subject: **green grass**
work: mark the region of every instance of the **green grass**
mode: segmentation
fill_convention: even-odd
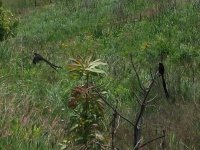
[[[200,13],[198,4],[178,3],[176,9],[163,2],[163,12],[159,11],[155,11],[156,2],[148,3],[139,0],[134,4],[128,0],[118,1],[111,0],[93,1],[85,0],[81,2],[76,1],[65,1],[52,4],[37,8],[28,8],[20,17],[20,22],[17,36],[0,43],[0,120],[0,149],[60,149],[59,145],[67,135],[68,125],[68,117],[71,111],[67,109],[67,101],[70,93],[70,89],[75,83],[69,77],[66,67],[70,57],[87,56],[92,54],[95,58],[99,58],[108,63],[107,73],[109,74],[101,81],[109,94],[110,100],[113,104],[116,97],[120,100],[119,110],[132,120],[138,109],[136,100],[133,96],[131,91],[137,92],[139,88],[136,78],[130,64],[129,55],[132,52],[141,80],[145,83],[149,81],[150,77],[150,67],[153,71],[157,66],[160,59],[159,53],[164,53],[164,63],[166,67],[166,77],[169,90],[172,97],[169,104],[166,102],[160,82],[157,83],[155,89],[153,89],[152,96],[158,95],[157,101],[153,103],[155,107],[150,107],[144,117],[146,125],[143,130],[143,136],[145,140],[149,140],[162,133],[163,128],[167,134],[166,141],[167,149],[199,149],[199,131],[200,117],[198,108],[200,103],[199,62],[200,47],[199,42],[200,36],[199,19]],[[116,142],[119,149],[131,149],[132,145],[132,128],[120,119],[121,123],[118,129]],[[62,71],[56,72],[43,63],[33,66],[31,60],[34,52],[40,53],[45,57],[55,63],[64,67]],[[23,3],[16,1],[17,6],[9,1],[3,1],[5,6],[13,10],[30,7]],[[160,140],[149,145],[149,148],[158,149]],[[141,12],[142,19],[138,20]],[[106,117],[109,118],[109,112]]]

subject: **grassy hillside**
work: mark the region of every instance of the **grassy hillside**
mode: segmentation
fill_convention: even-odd
[[[194,149],[198,150],[200,147],[199,141],[200,133],[199,129],[200,121],[200,112],[199,108],[200,100],[200,85],[199,81],[200,77],[200,27],[200,6],[199,2],[178,1],[165,1],[159,2],[155,0],[146,1],[140,0],[132,2],[128,0],[85,0],[81,1],[75,0],[67,0],[36,8],[30,8],[25,10],[20,16],[20,23],[18,29],[17,36],[9,39],[0,43],[0,135],[0,149],[20,150],[23,149],[60,149],[60,144],[68,136],[69,122],[69,115],[73,112],[67,108],[67,104],[71,89],[77,82],[71,80],[67,69],[67,65],[71,57],[76,58],[80,56],[84,58],[91,55],[95,58],[99,58],[108,63],[108,67],[106,68],[107,76],[97,82],[103,86],[108,93],[109,102],[114,104],[116,97],[119,101],[119,111],[132,121],[134,121],[135,116],[139,109],[137,99],[133,93],[137,93],[140,97],[138,81],[130,62],[129,54],[132,54],[134,62],[142,83],[148,85],[151,78],[151,74],[157,67],[162,55],[164,64],[166,68],[166,80],[170,95],[170,99],[166,99],[162,88],[162,81],[158,80],[150,96],[152,97],[156,96],[156,100],[152,103],[152,107],[148,107],[145,113],[143,121],[142,135],[143,143],[160,135],[164,129],[166,133],[165,139],[155,141],[147,146],[147,149],[161,149],[160,142],[165,141],[166,149]],[[120,119],[120,124],[116,133],[116,145],[120,150],[133,149],[133,128],[126,122]],[[46,58],[54,63],[63,67],[63,69],[57,72],[43,63],[32,65],[33,52],[40,53]],[[110,109],[106,108],[106,125],[108,128],[112,111]],[[3,1],[4,6],[14,10],[18,9],[5,1]],[[24,7],[24,3],[18,2],[19,5]],[[71,146],[67,149],[73,149]]]

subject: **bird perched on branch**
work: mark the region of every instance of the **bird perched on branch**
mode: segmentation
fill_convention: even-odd
[[[158,69],[159,73],[162,78],[162,82],[165,94],[166,98],[169,98],[169,94],[167,89],[165,80],[164,76],[165,70],[163,63],[160,62],[159,64],[159,68]]]
[[[36,64],[40,62],[40,61],[44,61],[45,62],[51,67],[56,70],[58,68],[62,68],[59,66],[57,66],[53,64],[41,56],[40,54],[34,53],[33,64]]]

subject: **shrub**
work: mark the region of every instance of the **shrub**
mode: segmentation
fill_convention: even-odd
[[[16,18],[15,18],[11,12],[12,11],[7,10],[2,7],[0,7],[0,41],[2,41],[6,39],[10,36],[14,36],[15,34],[15,30],[18,24],[18,22]]]
[[[93,61],[91,57],[84,59],[72,59],[72,63],[69,66],[69,70],[71,75],[75,79],[79,78],[79,85],[75,86],[72,90],[70,98],[68,102],[68,106],[74,113],[70,117],[70,121],[71,127],[70,131],[71,133],[69,137],[68,143],[73,143],[77,145],[84,145],[85,149],[100,149],[103,144],[106,140],[103,134],[104,126],[103,124],[104,120],[104,102],[98,95],[95,91],[97,87],[93,79],[98,78],[100,75],[107,74],[99,68],[107,64],[102,62],[101,63],[100,59]],[[106,92],[102,92],[99,88],[97,89],[101,91],[102,94]]]

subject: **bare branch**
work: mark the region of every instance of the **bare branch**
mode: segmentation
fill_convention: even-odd
[[[158,95],[155,96],[151,99],[146,102],[148,104],[155,100],[157,96]]]
[[[111,135],[111,146],[112,150],[114,150],[114,137],[116,129],[116,123],[117,113],[115,109],[113,116],[112,122]]]
[[[142,140],[141,138],[137,143],[133,149],[134,150],[136,149]]]
[[[132,54],[130,54],[130,58],[132,67],[133,67],[134,71],[136,74],[137,79],[140,87],[142,90],[143,91],[145,91],[144,87],[142,85],[137,71],[133,62]]]
[[[152,80],[152,81],[149,86],[148,89],[148,91],[147,91],[141,106],[141,110],[140,110],[138,118],[136,120],[136,124],[134,125],[137,125],[142,115],[146,104],[147,98],[150,92],[155,81],[156,74],[155,74],[153,79]]]
[[[115,134],[116,132],[116,131],[118,128],[120,124],[120,117],[119,115],[117,122],[117,123],[115,130]]]
[[[133,92],[134,96],[135,96],[138,103],[139,104],[141,105],[143,103],[141,101],[135,92]]]
[[[147,102],[147,99],[153,86],[157,75],[155,74],[157,73],[155,73],[150,84],[147,88],[149,90],[147,90],[143,100],[141,106],[140,110],[136,118],[134,130],[134,144],[135,150],[138,150],[139,148],[137,144],[138,144],[138,142],[140,134],[141,129],[140,128],[141,119],[145,110]]]
[[[160,136],[149,141],[145,143],[138,147],[141,148],[157,140],[165,137],[165,133],[164,135]]]
[[[118,115],[123,119],[133,126],[135,126],[130,120],[126,118],[117,111],[111,104],[107,102],[105,98],[96,90],[95,91],[99,96],[105,103],[106,105],[110,107],[113,111],[116,111],[117,115]]]

